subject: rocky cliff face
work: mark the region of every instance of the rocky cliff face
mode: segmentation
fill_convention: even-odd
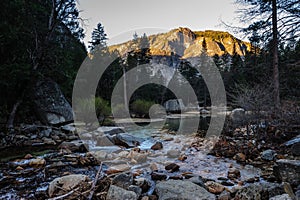
[[[177,55],[182,58],[195,57],[201,55],[204,51],[210,56],[216,55],[221,56],[227,53],[231,55],[236,54],[244,56],[247,51],[250,51],[250,43],[242,41],[236,38],[227,32],[215,31],[208,30],[206,31],[193,31],[187,28],[181,28],[181,27],[165,33],[154,35],[148,36],[150,51],[153,56],[170,56]],[[118,45],[114,45],[110,47],[110,51],[117,50],[122,54],[131,50],[136,47],[133,41],[131,41]]]

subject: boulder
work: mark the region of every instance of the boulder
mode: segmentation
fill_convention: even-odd
[[[233,110],[232,109],[230,116],[230,118],[233,123],[234,124],[238,125],[242,123],[245,119],[246,118],[245,111],[243,108],[237,108]]]
[[[89,188],[90,186],[89,179],[86,175],[76,174],[71,174],[73,175],[69,175],[61,177],[55,179],[49,184],[48,193],[50,197],[57,196],[64,194],[74,189],[79,187],[79,191],[82,191]]]
[[[117,135],[113,137],[114,144],[117,145],[123,146],[127,148],[130,148],[135,147],[141,144],[144,140],[144,139],[133,136],[129,134],[123,133],[119,134],[117,134]]]
[[[298,143],[296,143],[292,145],[291,149],[291,153],[295,156],[300,156],[300,142]]]
[[[96,146],[112,146],[114,145],[112,141],[106,136],[105,135],[103,136],[98,136],[96,140]]]
[[[162,181],[157,183],[155,190],[159,198],[159,200],[179,199],[186,200],[214,200],[216,196],[212,194],[207,191],[203,188],[189,181],[173,180],[169,180],[167,181]]]
[[[178,158],[179,157],[181,152],[179,150],[175,149],[172,149],[167,151],[167,156],[170,158]]]
[[[112,135],[110,136],[115,135],[120,133],[124,133],[125,132],[123,127],[118,127],[106,126],[102,126],[98,128],[97,131],[98,132],[103,133],[107,135]]]
[[[287,194],[281,194],[283,195],[278,195],[270,198],[269,200],[292,200],[292,198]]]
[[[138,198],[137,194],[135,192],[126,190],[120,187],[113,185],[111,185],[108,191],[106,198],[106,200],[137,200]]]
[[[124,189],[128,189],[131,184],[132,186],[133,182],[133,178],[132,174],[130,174],[122,173],[114,177],[112,181],[112,185],[114,185],[120,187]]]
[[[214,194],[219,194],[223,192],[225,188],[222,184],[212,181],[207,181],[205,184],[206,188],[207,186],[208,191]]]
[[[64,96],[57,83],[49,79],[43,80],[37,82],[33,90],[33,96],[34,108],[38,116],[43,123],[52,125],[67,122],[73,120],[73,112],[71,106]]]
[[[263,160],[270,161],[274,160],[275,156],[276,156],[276,152],[273,150],[269,149],[267,150],[266,150],[261,153],[261,157]]]
[[[76,141],[67,142],[63,142],[57,147],[60,149],[64,149],[71,152],[85,152],[87,151],[85,146],[83,142],[80,140],[74,140]]]
[[[273,167],[274,175],[281,180],[289,183],[292,185],[299,185],[300,183],[300,160],[293,160],[281,159],[276,161],[276,165]]]
[[[182,99],[172,99],[167,101],[166,100],[165,105],[164,103],[167,112],[172,112],[174,113],[179,112],[183,109],[184,109],[185,106],[184,105]]]

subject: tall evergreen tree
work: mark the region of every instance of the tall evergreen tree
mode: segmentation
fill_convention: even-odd
[[[98,23],[96,28],[93,30],[92,35],[92,40],[88,42],[91,44],[89,45],[90,51],[91,52],[95,50],[101,50],[107,46],[107,34],[105,33],[103,25],[100,23]]]

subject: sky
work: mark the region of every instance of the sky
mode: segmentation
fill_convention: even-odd
[[[104,26],[105,31],[108,36],[110,45],[120,43],[132,39],[132,35],[136,32],[140,35],[145,32],[148,35],[161,32],[166,32],[172,29],[180,27],[187,27],[194,31],[209,30],[218,30],[229,31],[222,23],[223,21],[229,24],[237,24],[238,22],[236,11],[237,7],[233,2],[235,0],[187,0],[183,1],[169,0],[99,0],[79,0],[78,5],[81,17],[85,20],[83,26],[86,32],[85,43],[91,40],[91,32],[99,22]]]

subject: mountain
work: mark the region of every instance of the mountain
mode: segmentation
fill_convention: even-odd
[[[227,53],[231,55],[237,54],[243,57],[247,51],[250,51],[251,46],[249,42],[245,42],[238,39],[229,33],[227,32],[209,30],[203,31],[193,31],[188,28],[181,28],[174,29],[166,33],[164,33],[153,35],[147,37],[148,41],[151,55],[168,56],[176,54],[183,58],[195,57],[201,55],[204,51],[210,56],[216,55],[221,56]],[[137,47],[136,41],[132,40],[121,44],[115,45],[109,47],[110,51],[118,50],[122,54],[130,51]]]

